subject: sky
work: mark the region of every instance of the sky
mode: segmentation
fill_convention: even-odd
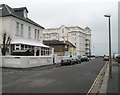
[[[91,35],[92,41],[92,47],[91,45],[92,52],[93,54],[100,55],[108,54],[109,50],[108,30],[108,19],[103,16],[106,14],[110,14],[111,16],[111,24],[112,42],[112,53],[117,53],[118,51],[118,1],[120,0],[0,0],[0,4],[6,4],[13,8],[18,7],[27,7],[27,8],[29,12],[28,17],[30,18],[41,25],[46,28],[54,28],[62,26],[60,25],[71,26],[79,26],[83,28],[85,28],[87,25],[92,31],[91,30],[92,37]]]

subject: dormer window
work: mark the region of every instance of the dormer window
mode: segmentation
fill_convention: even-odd
[[[21,17],[27,18],[27,15],[28,11],[26,7],[22,7],[20,8],[14,8],[14,11],[17,13],[15,14]]]

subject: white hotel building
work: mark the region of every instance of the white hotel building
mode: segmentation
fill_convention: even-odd
[[[49,55],[52,53],[52,48],[50,48],[50,47],[43,44],[42,45],[43,39],[43,29],[45,28],[40,25],[36,23],[30,19],[28,17],[28,11],[26,7],[16,8],[12,8],[7,5],[3,4],[1,4],[0,7],[0,44],[4,43],[3,42],[3,38],[2,37],[3,33],[5,33],[11,37],[11,39],[12,39],[10,44],[11,44],[9,48],[8,49],[8,53],[7,53],[8,55],[19,54],[21,52],[26,52],[28,49],[32,54],[32,56],[36,56]]]
[[[90,55],[91,53],[91,31],[89,27],[85,27],[85,29],[82,28],[78,26],[67,27],[63,25],[62,26],[58,28],[54,28],[44,29],[43,32],[43,36],[44,40],[55,40],[64,41],[68,41],[72,43],[72,44],[76,46],[76,52],[75,50],[76,55]]]

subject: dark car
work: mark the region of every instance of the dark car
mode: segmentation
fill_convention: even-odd
[[[72,59],[71,57],[72,64],[77,64],[81,63],[81,58],[77,57],[73,57]]]
[[[120,55],[119,55],[116,57],[116,60],[119,64],[120,62]]]
[[[81,57],[77,56],[76,58],[77,58],[78,63],[81,63]]]
[[[88,61],[89,61],[89,58],[86,56],[81,56],[81,62]]]
[[[105,61],[109,61],[109,57],[107,56],[106,56],[102,59]]]
[[[61,65],[63,66],[64,65],[72,65],[73,64],[71,60],[71,58],[67,57],[65,59],[64,57],[61,61]]]

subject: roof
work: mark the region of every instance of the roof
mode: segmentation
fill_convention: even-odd
[[[12,44],[21,44],[34,46],[41,47],[47,47],[48,49],[49,46],[43,44],[38,41],[29,40],[19,39],[14,39],[16,40],[12,40],[11,43]]]
[[[24,21],[25,21],[29,23],[44,29],[45,28],[35,22],[28,18],[25,18],[18,15],[15,11],[16,10],[21,10],[26,9],[27,13],[28,11],[26,7],[16,8],[12,8],[5,4],[1,4],[0,7],[0,17],[12,16]]]
[[[67,43],[68,45],[73,47],[76,48],[76,46],[71,43],[72,42],[66,41],[66,45]]]
[[[87,29],[91,31],[89,27],[87,26],[84,28]]]
[[[78,28],[84,31],[84,29],[78,26],[69,26],[69,27],[62,25],[63,26],[69,30],[74,28]],[[59,28],[47,28],[44,30],[57,30],[61,28]]]
[[[71,46],[76,48],[76,46],[75,46],[71,43],[69,41],[65,41],[64,43],[64,41],[54,40],[45,40],[42,42],[46,45],[66,45]]]
[[[28,11],[26,7],[21,7],[19,8],[14,8],[15,11],[20,11],[25,9],[27,12],[28,14]]]
[[[61,28],[59,28],[47,28],[44,30],[57,30]]]
[[[44,40],[43,43],[47,45],[64,45],[66,44],[62,41],[56,40]]]
[[[78,26],[68,26],[70,27],[65,27],[69,29],[74,28],[78,28],[82,30],[84,30],[84,29]]]

